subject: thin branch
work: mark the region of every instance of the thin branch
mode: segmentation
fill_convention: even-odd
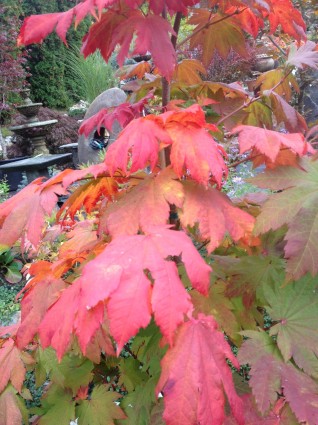
[[[260,156],[262,156],[265,154],[259,153],[251,156],[249,156],[247,157],[241,160],[240,160],[228,165],[228,168],[233,168],[245,162],[248,162]],[[281,148],[280,151],[290,150],[289,149],[288,147],[287,147],[283,148]]]
[[[228,168],[234,168],[241,164],[245,162],[249,162],[250,161],[258,156],[262,155],[260,154],[256,154],[258,155],[250,156],[249,156],[241,160],[235,162],[228,165]]]
[[[209,239],[207,240],[206,240],[198,247],[197,248],[198,252],[199,251],[205,247],[210,241],[210,239]]]
[[[124,350],[128,352],[134,359],[139,361],[136,355],[133,353],[128,344],[125,344],[124,346]]]
[[[205,25],[199,27],[194,31],[187,37],[176,45],[177,50],[179,48],[188,41],[194,36],[196,35],[204,29],[206,29],[213,25],[215,25],[223,21],[232,17],[232,16],[240,14],[247,9],[247,7],[239,11],[237,10],[234,12],[215,21],[210,22],[210,17],[209,20]]]
[[[243,109],[249,106],[256,101],[260,100],[262,98],[259,96],[249,100],[248,102],[245,102],[240,106],[234,110],[230,113],[225,116],[218,121],[217,120],[216,126],[218,126],[228,119],[229,118],[237,113]]]
[[[162,76],[162,109],[164,110],[170,100],[170,84],[166,78]],[[171,163],[170,158],[170,147],[168,147],[159,153],[160,168],[163,169]],[[175,49],[176,44],[182,16],[179,12],[175,17],[174,28],[175,34],[172,34],[171,41]],[[165,7],[162,13],[162,17],[167,20],[167,12]]]
[[[162,107],[164,110],[170,100],[170,85],[166,78],[162,77]],[[161,169],[165,168],[167,166],[171,163],[170,158],[171,149],[169,145],[162,151],[162,155],[160,152],[160,163]]]
[[[181,12],[177,12],[175,19],[173,28],[175,33],[171,37],[171,42],[174,48],[175,50],[176,48],[177,39],[180,27],[182,17],[182,13]]]
[[[245,101],[240,107],[239,107],[230,113],[219,120],[216,124],[218,126],[228,119],[229,118],[234,115],[238,112],[245,108],[249,106],[253,103],[261,99],[262,96],[257,96],[257,97],[250,99],[250,101],[246,103]],[[292,69],[288,71],[288,72],[276,85],[269,90],[269,91],[273,91],[283,83],[288,77],[291,74],[292,70]]]
[[[277,49],[285,56],[287,56],[287,54],[276,42],[272,37],[273,36],[267,35],[268,38]]]
[[[291,73],[292,73],[293,69],[290,69],[286,75],[273,87],[269,90],[272,91],[273,91],[282,84],[283,84],[283,83],[288,77]]]

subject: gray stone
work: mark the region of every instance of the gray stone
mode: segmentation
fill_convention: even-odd
[[[85,115],[84,120],[98,113],[101,109],[106,108],[118,106],[126,101],[127,96],[124,91],[118,88],[112,88],[107,90],[102,93],[92,102],[87,111]],[[78,143],[78,157],[80,163],[89,163],[93,164],[100,162],[99,151],[92,149],[89,145],[89,141],[94,137],[95,129],[86,137],[83,135],[79,136]],[[121,130],[121,128],[118,122],[114,122],[114,124],[110,133],[110,138],[108,144],[108,146],[115,141],[118,135]]]
[[[300,106],[301,111],[309,125],[313,125],[318,123],[318,89],[316,84],[318,77],[318,71],[312,71],[306,75],[306,79],[301,87]]]

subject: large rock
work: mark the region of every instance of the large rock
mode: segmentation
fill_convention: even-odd
[[[318,124],[318,86],[317,88],[318,71],[312,70],[307,72],[301,83],[299,102],[300,100],[299,108],[306,121],[309,126],[312,126]]]
[[[118,88],[112,88],[107,90],[102,93],[92,102],[87,111],[84,118],[85,119],[89,118],[99,112],[101,109],[106,108],[118,106],[126,101],[127,96],[124,91]],[[80,136],[78,140],[78,155],[80,163],[96,163],[100,162],[99,151],[91,148],[89,144],[90,140],[94,137],[95,129],[86,137],[83,135]],[[121,128],[118,122],[114,122],[114,124],[110,133],[110,138],[108,144],[108,146],[115,141],[118,135],[121,130]]]

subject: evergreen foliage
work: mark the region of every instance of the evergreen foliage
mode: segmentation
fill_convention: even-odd
[[[28,48],[28,63],[31,75],[29,79],[31,86],[31,98],[37,102],[41,102],[48,107],[62,109],[69,106],[73,101],[77,101],[79,97],[74,94],[81,94],[81,88],[79,82],[75,80],[68,67],[65,59],[68,55],[68,48],[58,38],[55,34],[51,34],[41,45],[33,45]],[[58,12],[64,11],[71,7],[75,4],[74,0],[21,0],[21,6],[25,17],[34,14]],[[83,36],[87,30],[89,25],[90,19],[85,19],[76,30],[72,29],[67,36],[67,42],[71,45],[79,47]]]

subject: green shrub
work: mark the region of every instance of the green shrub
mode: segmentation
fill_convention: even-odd
[[[10,189],[6,180],[7,179],[3,179],[1,180],[0,181],[0,203],[5,201],[7,199],[9,192]]]
[[[118,81],[114,75],[114,71],[111,65],[105,62],[100,53],[97,52],[89,56],[85,59],[78,49],[73,47],[69,52],[65,60],[70,74],[77,82],[76,91],[72,93],[72,97],[73,97],[87,101],[91,103],[98,95],[107,89],[118,85]]]
[[[71,105],[75,99],[69,97],[76,87],[77,83],[69,74],[64,59],[68,54],[69,48],[62,43],[60,43],[57,36],[52,34],[40,45],[33,45],[28,48],[28,57],[27,63],[31,75],[29,79],[31,86],[31,99],[36,102],[43,102],[44,106],[59,109],[63,109]],[[74,0],[21,0],[20,5],[25,16],[33,14],[58,12],[62,12],[75,5]],[[77,30],[72,29],[67,35],[67,44],[72,45],[79,46],[84,35],[91,21],[90,18],[86,18],[81,23]]]
[[[11,285],[4,282],[0,276],[0,325],[8,325],[11,321],[14,315],[17,314],[20,309],[19,303],[14,300],[17,294],[21,289],[25,285],[23,284],[15,285]]]

